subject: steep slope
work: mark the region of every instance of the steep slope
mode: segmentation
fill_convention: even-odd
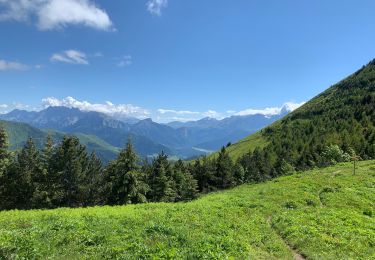
[[[230,148],[230,153],[236,159],[250,150],[254,150],[259,144],[248,141],[254,138],[265,148],[261,155],[275,163],[274,157],[285,161],[298,169],[304,169],[313,167],[323,161],[322,154],[328,145],[337,145],[346,152],[350,154],[354,151],[364,159],[375,158],[375,60],[352,75],[323,92],[301,107],[270,126],[265,128],[254,136],[239,142]]]
[[[0,258],[12,258],[33,259],[37,258],[66,259],[86,258],[91,259],[136,259],[140,258],[163,259],[304,259],[373,259],[375,255],[374,243],[375,239],[375,186],[375,161],[359,162],[356,176],[352,171],[352,164],[348,163],[328,168],[306,172],[276,179],[265,183],[253,185],[244,185],[229,191],[214,193],[192,202],[171,204],[165,203],[96,208],[0,212]]]

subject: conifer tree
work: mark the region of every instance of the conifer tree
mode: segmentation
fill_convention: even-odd
[[[197,197],[198,187],[197,180],[194,179],[194,178],[182,161],[183,160],[178,160],[175,164],[173,168],[173,177],[174,181],[176,184],[176,201],[185,200],[191,200]]]
[[[124,150],[120,152],[118,158],[114,161],[107,167],[106,178],[110,182],[108,189],[109,193],[108,198],[108,203],[120,205],[131,203],[136,203],[145,202],[146,200],[145,194],[147,193],[148,189],[147,185],[145,183],[145,179],[144,175],[140,172],[140,168],[138,164],[139,159],[130,140],[129,141]]]
[[[53,172],[55,181],[52,184],[52,198],[54,206],[70,206],[68,207],[80,206],[84,204],[84,189],[83,185],[86,178],[88,162],[88,158],[86,148],[81,145],[77,137],[65,136],[53,155],[52,160],[51,171]]]
[[[103,179],[103,166],[101,161],[93,151],[90,155],[88,164],[87,168],[87,172],[85,180],[84,190],[85,194],[85,206],[91,206],[95,205],[102,204],[103,200],[103,185],[102,187]]]
[[[233,187],[234,183],[233,174],[232,169],[233,171],[233,163],[227,152],[225,147],[222,147],[222,148],[216,161],[216,168],[217,186],[218,188],[223,189],[231,187]]]
[[[198,184],[198,190],[201,192],[206,193],[217,189],[216,185],[217,181],[217,178],[215,177],[216,167],[216,162],[215,160],[211,160],[206,157],[201,158],[203,159],[197,159],[194,165],[192,170],[194,178],[197,180]]]
[[[13,176],[17,176],[18,189],[19,193],[17,197],[19,201],[18,205],[22,205],[22,208],[28,209],[40,206],[39,203],[40,192],[44,192],[39,189],[43,186],[38,185],[43,181],[43,167],[39,150],[36,147],[33,140],[29,138],[24,147],[18,155],[17,158],[17,173]],[[35,205],[33,202],[35,197]]]
[[[51,135],[48,135],[45,142],[43,149],[39,153],[39,161],[41,168],[34,177],[34,187],[33,202],[34,208],[49,208],[53,207],[51,200],[51,196],[53,187],[53,184],[56,179],[50,167],[51,165],[51,160],[53,155],[54,149],[54,143]]]
[[[8,151],[9,146],[7,133],[6,132],[4,128],[0,127],[0,177],[3,175],[6,169],[9,165],[10,161],[10,155]]]
[[[11,194],[12,188],[10,184],[11,180],[9,177],[11,176],[10,170],[11,162],[11,155],[8,151],[9,144],[8,143],[8,137],[6,132],[4,128],[0,127],[0,209],[9,209],[14,208],[13,198]]]
[[[172,177],[172,171],[170,165],[168,161],[168,157],[162,152],[153,162],[152,167],[151,176],[149,176],[149,181],[150,191],[149,196],[152,202],[174,202],[177,196],[175,189],[176,185]]]

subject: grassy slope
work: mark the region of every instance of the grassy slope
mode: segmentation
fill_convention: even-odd
[[[358,258],[369,259],[375,257],[375,161],[359,162],[357,174],[353,177],[351,164],[344,164],[337,166],[279,178],[266,183],[253,185],[244,185],[235,189],[211,194],[193,202],[172,204],[148,204],[118,207],[101,207],[85,209],[63,209],[44,211],[13,211],[0,213],[0,258],[9,257],[44,258],[48,256],[55,258],[79,258],[83,257],[102,258],[118,258],[133,259],[137,257],[176,258],[219,258],[234,257],[238,258],[293,259],[293,249],[310,259],[337,259]]]
[[[103,140],[93,135],[89,135],[78,133],[76,133],[75,136],[77,136],[82,144],[89,148],[90,151],[95,151],[96,154],[106,162],[108,162],[108,160],[113,159],[118,155],[121,149],[113,146],[109,144]]]
[[[249,151],[253,151],[257,147],[261,148],[265,147],[268,143],[266,139],[262,134],[262,130],[257,132],[245,138],[234,144],[233,144],[227,148],[227,151],[231,157],[234,161],[236,160],[243,155],[249,152]],[[212,154],[211,153],[210,157],[214,157],[218,155],[218,152],[216,152]]]
[[[261,131],[251,135],[240,141],[230,146],[227,150],[231,157],[235,160],[237,159],[244,154],[249,153],[247,152],[252,151],[257,147],[262,148],[266,146],[267,145],[267,141],[262,135]]]

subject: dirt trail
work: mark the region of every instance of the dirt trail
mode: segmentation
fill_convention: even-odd
[[[272,216],[269,216],[267,219],[267,221],[269,225],[275,232],[280,238],[281,239],[284,241],[285,245],[289,248],[293,255],[293,259],[296,260],[306,260],[306,257],[301,254],[288,244],[288,242],[284,240],[284,239],[274,227],[273,228],[272,221]]]

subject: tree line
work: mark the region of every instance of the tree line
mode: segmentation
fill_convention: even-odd
[[[43,209],[63,207],[83,207],[99,205],[120,205],[150,202],[171,202],[186,201],[194,199],[200,194],[215,190],[228,188],[243,183],[243,171],[241,167],[235,167],[224,147],[216,159],[199,159],[194,164],[181,161],[171,162],[166,154],[162,153],[150,161],[146,160],[141,161],[137,155],[131,142],[120,152],[117,158],[104,166],[95,153],[88,154],[86,147],[81,144],[76,136],[65,136],[61,142],[55,144],[50,136],[46,139],[43,149],[39,150],[31,137],[20,151],[11,153],[8,149],[8,138],[4,129],[0,129],[0,210],[19,209]]]
[[[61,142],[55,144],[51,137],[47,138],[43,149],[39,150],[31,138],[26,143],[22,150],[15,152],[9,152],[8,147],[7,133],[0,128],[0,210],[19,209],[45,209],[63,207],[84,207],[100,205],[121,205],[152,202],[176,202],[193,200],[201,194],[223,189],[231,188],[244,183],[252,183],[261,182],[279,176],[293,173],[297,168],[268,147],[261,149],[257,148],[252,152],[246,153],[234,163],[224,146],[216,156],[203,157],[191,162],[170,162],[166,154],[161,153],[151,161],[147,160],[141,161],[137,155],[131,142],[120,152],[117,158],[104,166],[95,153],[88,154],[86,147],[82,145],[77,137],[71,136],[65,136]],[[337,145],[326,146],[320,157],[320,166],[351,160],[352,155],[344,151]],[[354,153],[352,149],[348,152]]]

